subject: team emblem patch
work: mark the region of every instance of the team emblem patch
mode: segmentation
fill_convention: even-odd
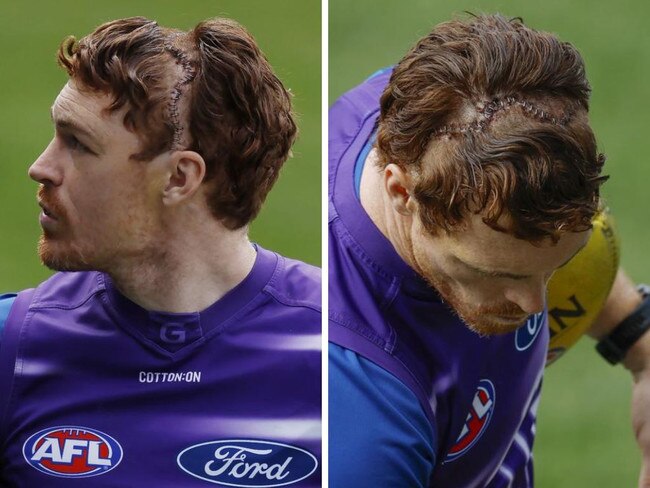
[[[41,472],[58,477],[75,478],[89,477],[103,474],[115,468],[122,459],[123,452],[119,443],[110,436],[102,432],[85,427],[71,426],[64,426],[45,429],[29,437],[23,446],[23,456],[30,465]]]
[[[518,351],[523,351],[529,348],[533,343],[539,334],[540,331],[543,327],[545,320],[545,312],[540,312],[540,313],[530,316],[525,324],[516,331],[515,338],[515,346]]]
[[[232,487],[276,487],[289,485],[305,479],[317,469],[318,463],[316,457],[306,450],[293,446],[269,441],[236,439],[207,442],[191,446],[181,451],[177,458],[177,463],[181,469],[190,475],[205,481]]]
[[[445,461],[451,461],[456,459],[468,451],[480,438],[486,430],[494,411],[496,398],[494,386],[490,380],[486,379],[481,379],[461,432],[456,442],[448,452]]]

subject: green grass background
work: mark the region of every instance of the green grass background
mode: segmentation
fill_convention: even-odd
[[[437,24],[463,12],[500,12],[509,16],[521,16],[531,27],[552,32],[577,46],[585,58],[588,76],[593,88],[591,119],[601,149],[608,157],[606,168],[612,179],[605,185],[604,194],[614,213],[622,239],[622,264],[636,281],[650,281],[650,258],[647,251],[650,240],[648,183],[650,179],[650,138],[646,134],[650,126],[650,28],[650,3],[637,0],[620,0],[616,2],[579,0],[513,1],[470,1],[413,0],[406,2],[374,0],[329,0],[329,103],[381,67],[394,64],[416,40]],[[611,368],[595,353],[591,339],[585,339],[547,371],[540,409],[534,456],[536,461],[536,486],[543,488],[635,487],[640,460],[630,426],[629,402],[631,387],[630,375],[621,367]]]
[[[61,40],[68,35],[83,36],[105,21],[123,17],[142,15],[156,20],[163,25],[188,29],[207,17],[224,16],[238,20],[254,35],[278,75],[294,94],[294,105],[299,118],[300,137],[294,148],[294,157],[288,161],[260,216],[251,229],[252,239],[273,250],[316,264],[320,264],[321,254],[320,172],[321,162],[321,8],[319,0],[242,1],[198,0],[114,0],[102,2],[72,0],[42,1],[18,1],[0,0],[0,163],[0,216],[3,227],[0,242],[0,291],[17,290],[35,285],[50,274],[40,265],[35,250],[40,230],[35,196],[36,184],[27,178],[27,169],[51,139],[53,131],[49,117],[49,108],[66,79],[65,73],[55,64],[55,52]]]

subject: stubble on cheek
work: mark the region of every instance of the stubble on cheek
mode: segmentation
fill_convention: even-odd
[[[520,324],[507,324],[488,318],[496,316],[519,316],[524,314],[520,308],[514,303],[487,305],[474,304],[463,300],[457,295],[449,284],[441,280],[434,283],[430,283],[438,292],[442,298],[456,316],[460,318],[469,329],[481,336],[489,336],[505,334],[512,332],[520,327],[525,321]]]
[[[82,249],[70,242],[65,242],[61,239],[49,238],[44,234],[39,238],[38,249],[39,258],[46,267],[55,271],[81,271],[98,269],[88,262]]]
[[[468,328],[481,336],[499,335],[511,332],[519,328],[522,324],[505,324],[489,318],[499,316],[504,317],[525,315],[519,306],[511,302],[496,304],[488,304],[474,303],[461,296],[460,292],[452,285],[453,279],[431,269],[425,269],[418,264],[416,270],[431,287],[435,289],[452,313],[458,317]]]
[[[95,269],[87,259],[87,254],[77,242],[75,237],[75,233],[70,221],[69,216],[65,207],[60,200],[54,189],[40,185],[38,192],[38,199],[56,219],[56,227],[52,230],[43,227],[38,244],[38,254],[41,261],[48,268],[57,271],[78,271]]]

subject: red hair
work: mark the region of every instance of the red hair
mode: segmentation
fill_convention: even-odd
[[[291,107],[291,97],[248,32],[236,22],[228,19],[213,19],[202,22],[189,32],[167,29],[146,18],[136,17],[108,22],[77,42],[73,37],[66,39],[59,48],[58,59],[71,78],[87,88],[110,94],[114,99],[108,110],[112,112],[126,106],[125,126],[140,135],[144,149],[133,157],[146,161],[165,151],[177,148],[182,127],[187,126],[187,148],[201,154],[207,164],[206,181],[212,187],[208,203],[214,215],[232,230],[247,224],[257,215],[283,164],[289,156],[297,131]]]
[[[606,178],[600,175],[605,157],[597,152],[595,139],[587,120],[590,87],[586,79],[583,60],[575,48],[552,35],[527,28],[520,19],[508,20],[498,14],[442,23],[418,42],[397,65],[382,96],[377,142],[380,166],[394,163],[406,169],[416,180],[413,192],[423,224],[432,234],[441,229],[448,231],[461,224],[468,212],[483,214],[483,221],[493,228],[530,241],[546,238],[557,239],[560,232],[587,230],[599,204],[599,187]],[[504,228],[497,222],[502,215],[507,216],[508,228]]]

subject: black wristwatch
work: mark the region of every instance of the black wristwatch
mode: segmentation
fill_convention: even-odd
[[[604,339],[597,343],[596,349],[610,364],[614,365],[620,362],[634,343],[650,328],[650,286],[642,284],[638,286],[638,290],[643,296],[643,301],[636,310],[625,319]]]

